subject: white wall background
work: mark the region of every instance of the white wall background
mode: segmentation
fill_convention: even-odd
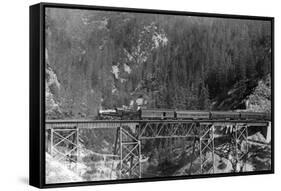
[[[1,1],[0,14],[0,83],[0,147],[0,190],[9,191],[36,190],[35,188],[28,186],[28,136],[29,80],[29,10],[28,6],[40,2],[36,0],[19,1],[13,0]],[[276,147],[275,151],[276,173],[273,175],[266,175],[235,177],[219,178],[184,180],[160,182],[94,186],[53,189],[51,190],[93,190],[112,191],[120,190],[124,191],[129,190],[139,191],[144,190],[159,190],[163,191],[178,190],[220,190],[237,191],[238,189],[255,191],[262,190],[276,190],[280,186],[281,176],[280,163],[281,159],[280,155],[281,133],[280,127],[281,119],[280,110],[281,103],[279,99],[281,95],[280,83],[281,79],[280,58],[279,53],[281,44],[279,34],[281,34],[281,15],[280,6],[277,0],[257,0],[253,1],[247,0],[235,0],[231,1],[221,0],[173,0],[169,1],[159,0],[98,0],[94,1],[88,0],[52,0],[52,2],[64,3],[128,7],[186,11],[201,12],[271,16],[275,17],[275,86],[276,126],[275,135],[276,139],[275,143]]]

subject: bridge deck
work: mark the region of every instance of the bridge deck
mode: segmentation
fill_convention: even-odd
[[[46,120],[46,129],[55,128],[64,128],[68,129],[75,128],[108,128],[117,128],[121,126],[124,126],[135,127],[136,125],[148,123],[153,124],[158,124],[163,123],[170,124],[191,123],[209,124],[213,124],[215,126],[227,125],[227,124],[231,125],[232,124],[246,124],[250,126],[266,126],[268,125],[268,121],[262,120],[205,120],[201,119],[203,120]]]

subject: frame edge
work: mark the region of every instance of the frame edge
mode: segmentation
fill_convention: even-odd
[[[29,185],[34,186],[38,188],[42,188],[41,165],[41,149],[41,133],[40,114],[41,110],[40,95],[40,79],[41,58],[40,54],[41,48],[41,28],[41,4],[36,4],[29,7],[29,49],[30,53],[29,58],[29,63],[30,67],[29,72],[29,86],[30,84],[29,93],[29,146]]]

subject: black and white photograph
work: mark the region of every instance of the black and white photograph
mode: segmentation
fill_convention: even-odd
[[[44,132],[45,184],[130,180],[161,178],[188,177],[220,175],[235,175],[253,172],[259,173],[272,171],[273,152],[272,147],[272,83],[272,24],[271,20],[216,16],[143,12],[137,11],[70,8],[46,6],[44,10],[44,57],[45,127]]]

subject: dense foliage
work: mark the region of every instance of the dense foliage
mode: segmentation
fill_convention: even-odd
[[[271,73],[271,30],[269,21],[229,19],[148,14],[94,11],[65,9],[59,10],[53,8],[46,11],[46,40],[47,64],[56,76],[58,83],[51,83],[48,90],[52,94],[52,98],[59,107],[60,118],[94,117],[99,108],[136,107],[136,100],[140,98],[144,100],[142,104],[148,107],[153,108],[202,109],[206,110],[211,109],[217,104],[211,104],[229,95],[229,91],[235,84],[258,80]]]

